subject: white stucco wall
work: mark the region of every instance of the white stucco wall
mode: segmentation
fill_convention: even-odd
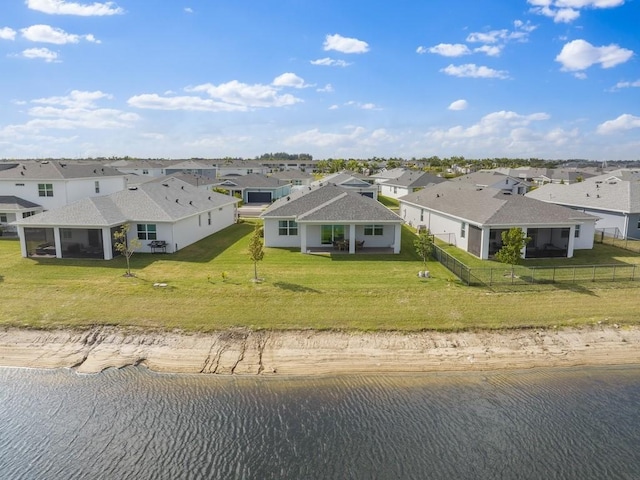
[[[289,218],[284,218],[280,219],[264,219],[264,245],[267,247],[274,247],[287,248],[300,247],[301,243],[300,234],[301,236],[301,229],[298,225],[298,235],[279,235],[279,220],[292,220]]]
[[[466,227],[466,234],[463,239],[460,235],[463,221],[437,212],[433,212],[423,208],[402,202],[400,204],[400,215],[405,221],[408,224],[414,228],[417,228],[422,225],[429,229],[432,234],[466,251],[468,246],[469,228],[468,223]],[[424,212],[421,219],[421,210]]]

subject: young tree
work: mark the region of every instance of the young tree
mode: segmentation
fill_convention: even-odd
[[[255,225],[254,232],[250,240],[249,247],[249,251],[250,257],[254,264],[254,281],[258,281],[257,263],[262,260],[264,256],[262,236],[262,228],[257,222]]]
[[[130,266],[130,259],[136,249],[141,247],[141,241],[137,238],[128,239],[128,233],[130,229],[130,224],[123,224],[121,228],[115,231],[113,235],[114,241],[114,246],[116,250],[126,257],[127,271],[125,276],[130,277],[132,276]]]
[[[506,231],[502,232],[502,248],[497,252],[495,256],[498,261],[511,265],[511,277],[514,278],[514,266],[522,261],[522,250],[531,239],[530,237],[525,237],[523,230],[518,227],[514,227]]]
[[[427,259],[432,255],[434,248],[433,240],[430,231],[427,229],[421,231],[418,236],[414,241],[414,247],[418,255],[422,260],[426,270]]]

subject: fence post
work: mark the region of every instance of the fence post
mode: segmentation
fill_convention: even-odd
[[[552,283],[555,283],[555,277],[556,271],[556,267],[553,267],[552,272]]]
[[[493,268],[490,268],[490,274],[489,285],[492,286],[493,274]]]
[[[573,282],[575,285],[575,276],[576,272],[576,268],[574,265],[573,270]]]

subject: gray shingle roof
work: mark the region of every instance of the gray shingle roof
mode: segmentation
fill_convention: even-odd
[[[239,201],[227,195],[201,190],[175,178],[169,178],[163,183],[147,183],[135,188],[121,191],[107,196],[87,198],[60,208],[41,213],[16,222],[27,225],[72,225],[95,226],[111,226],[129,221],[152,222],[171,222]]]
[[[401,223],[402,219],[397,215],[375,200],[333,185],[326,185],[319,187],[305,188],[275,202],[262,213],[261,218],[295,218],[299,221],[317,222],[321,221],[332,222],[354,221],[371,222],[394,222]]]
[[[0,195],[0,210],[5,211],[18,211],[26,209],[36,208],[40,208],[40,205],[21,198],[16,196],[8,196]]]
[[[471,223],[488,226],[495,225],[541,225],[566,224],[581,220],[595,220],[593,216],[568,208],[549,204],[519,195],[506,194],[498,190],[478,188],[464,183],[447,182],[433,186],[400,198],[400,202],[410,203],[465,220]]]
[[[385,182],[384,185],[412,188],[419,187],[425,187],[430,185],[437,184],[447,181],[446,179],[425,172],[413,171],[409,170],[404,172],[403,174],[396,178],[391,179]]]
[[[275,189],[286,185],[290,183],[275,178],[260,174],[254,173],[245,175],[235,176],[232,178],[228,178],[218,182],[217,185],[224,186],[228,184],[231,186],[237,186],[237,188],[270,188]]]
[[[121,177],[125,175],[112,167],[99,164],[88,164],[68,163],[57,161],[44,161],[40,162],[22,162],[16,163],[14,167],[0,170],[0,179],[17,180],[52,180],[102,177]]]
[[[584,181],[567,185],[557,184],[546,184],[528,193],[527,197],[550,203],[600,210],[627,213],[640,213],[640,175],[629,171],[619,171],[591,178]]]

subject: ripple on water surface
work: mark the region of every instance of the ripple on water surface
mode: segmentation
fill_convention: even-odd
[[[112,369],[96,375],[80,375],[68,370],[0,369],[0,479],[179,478],[313,479],[484,478],[578,479],[637,478],[640,467],[640,366],[578,369],[556,369],[509,372],[317,377],[217,377],[189,375],[158,375],[141,368]]]

